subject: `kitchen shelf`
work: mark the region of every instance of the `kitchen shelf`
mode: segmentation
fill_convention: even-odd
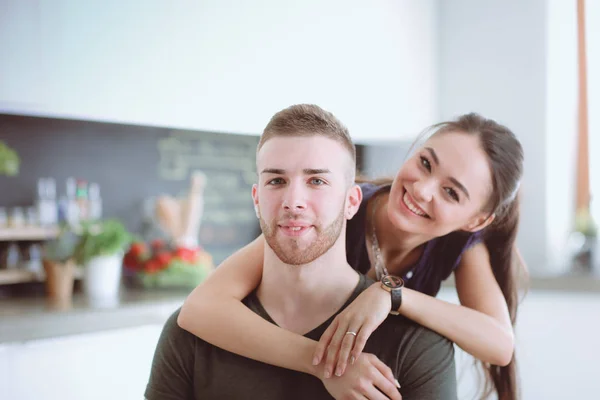
[[[32,282],[43,282],[45,279],[45,273],[37,273],[24,269],[5,269],[0,271],[0,285],[21,283]],[[76,268],[74,273],[75,279],[81,279],[83,275],[83,270],[80,268]]]
[[[57,237],[59,233],[59,227],[47,227],[25,226],[24,227],[14,228],[0,228],[0,241],[36,240],[45,240]]]

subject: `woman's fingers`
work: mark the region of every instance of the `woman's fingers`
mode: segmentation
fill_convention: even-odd
[[[361,388],[361,392],[367,399],[372,400],[384,400],[388,399],[397,400],[401,399],[400,394],[394,385],[390,383],[380,374],[379,373],[379,378],[375,379],[362,387]],[[388,386],[384,383],[388,382]]]
[[[353,344],[353,348],[352,348],[350,357],[353,359],[357,359],[363,351],[367,341],[370,336],[375,328],[374,324],[369,319],[360,327],[360,331],[358,332]]]
[[[363,393],[370,399],[377,399],[381,398],[386,399],[388,398],[394,400],[401,400],[401,395],[397,386],[393,383],[383,374],[378,369],[376,373],[374,373],[373,380],[373,385],[369,385],[368,389],[368,393]],[[384,397],[372,397],[376,394],[380,395]],[[382,393],[378,392],[381,391]]]
[[[337,328],[327,349],[327,352],[325,364],[325,372],[326,376],[330,376],[334,373],[334,369],[336,366],[341,345],[346,333],[348,330],[348,325],[342,319],[338,323]]]
[[[337,360],[337,364],[335,372],[336,376],[342,376],[346,368],[347,364],[349,360],[350,354],[355,344],[355,341],[358,335],[359,330],[362,328],[355,326],[349,329],[344,335]],[[349,361],[353,364],[353,359]]]
[[[385,380],[396,388],[396,390],[400,389],[400,386],[391,369],[377,357],[375,357],[371,360],[372,363],[377,369],[380,375],[385,378]]]
[[[324,357],[325,353],[327,349],[330,344],[332,338],[337,329],[338,324],[338,320],[336,317],[333,322],[329,326],[322,335],[317,345],[313,358],[313,365],[318,365]]]

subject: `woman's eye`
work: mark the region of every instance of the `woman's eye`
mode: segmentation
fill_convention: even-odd
[[[428,171],[431,171],[431,165],[429,161],[426,157],[422,156],[420,157],[421,163]]]
[[[459,201],[459,197],[457,193],[454,189],[450,188],[446,188],[446,191],[454,200],[458,202]]]
[[[311,184],[316,185],[323,185],[325,183],[322,179],[318,178],[314,178],[310,180]]]

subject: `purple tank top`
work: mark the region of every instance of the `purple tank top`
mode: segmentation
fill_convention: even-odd
[[[418,261],[411,267],[403,277],[405,281],[405,286],[432,296],[436,296],[440,288],[442,281],[446,280],[458,265],[465,250],[481,241],[481,233],[452,232],[446,236],[435,238],[426,243],[422,254]],[[358,212],[347,224],[346,240],[347,260],[354,269],[364,274],[368,272],[371,266],[368,256],[366,244],[366,213],[368,201],[376,192],[389,190],[390,186],[378,186],[368,183],[359,184],[363,192],[363,199]]]

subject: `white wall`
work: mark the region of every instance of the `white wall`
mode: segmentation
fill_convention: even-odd
[[[576,161],[578,88],[577,18],[575,1],[551,0],[548,2],[547,47],[547,56],[546,141],[546,192],[546,211],[548,251],[548,274],[564,272],[567,262],[566,246],[568,235],[573,226],[573,219],[575,204]]]
[[[592,196],[592,212],[597,224],[600,224],[600,156],[600,117],[600,2],[592,0],[586,1],[586,28],[588,67],[588,84],[589,118],[591,186]]]
[[[4,84],[0,89],[0,111],[135,123],[237,133],[259,134],[275,111],[294,103],[313,102],[331,110],[347,124],[358,142],[413,137],[419,129],[435,120],[436,62],[436,0],[327,1],[307,0],[301,2],[213,0],[200,2],[145,0],[134,1],[22,0],[1,0],[0,75]]]
[[[440,40],[439,83],[439,106],[441,119],[448,119],[467,112],[475,111],[504,123],[517,134],[525,150],[525,174],[522,184],[522,216],[518,244],[532,273],[546,268],[547,230],[546,177],[547,155],[545,151],[547,141],[546,126],[546,17],[547,3],[543,0],[518,1],[490,0],[479,2],[467,0],[439,1],[439,36]]]
[[[577,136],[578,132],[578,68],[577,3],[558,0],[551,0],[548,4],[548,39],[547,84],[548,88],[547,105],[547,141],[546,202],[548,251],[550,260],[548,273],[559,273],[565,271],[565,262],[568,255],[567,238],[573,228],[575,207]],[[598,223],[600,219],[600,160],[597,156],[600,152],[600,53],[600,3],[596,1],[585,1],[588,93],[589,153],[592,206],[592,213]]]

